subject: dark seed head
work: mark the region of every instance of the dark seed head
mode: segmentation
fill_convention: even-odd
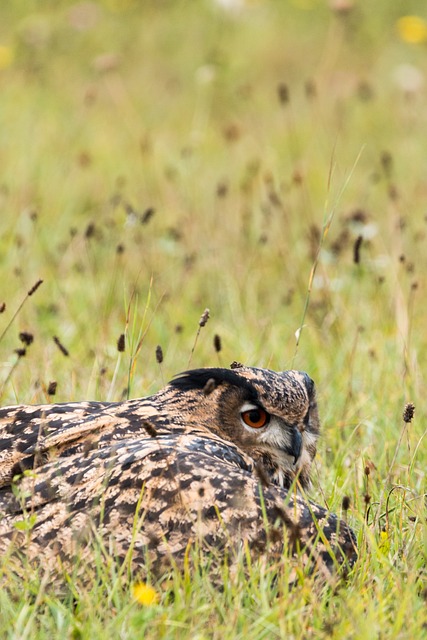
[[[412,420],[414,416],[415,409],[415,405],[411,402],[406,404],[404,409],[403,416],[403,420],[405,423],[409,423],[413,421]]]
[[[244,367],[245,366],[241,363],[237,361],[233,361],[230,366],[231,369],[236,369]]]
[[[17,354],[19,358],[24,357],[26,354],[26,349],[24,348],[18,348],[14,350],[16,354]]]
[[[214,339],[214,345],[216,352],[220,352],[222,347],[221,343],[221,339],[219,335],[217,334],[215,334]]]
[[[161,346],[159,344],[156,348],[156,357],[157,363],[161,364],[163,361],[164,356],[163,355],[163,351]]]
[[[33,334],[26,332],[22,332],[20,333],[19,334],[19,338],[23,344],[27,345],[27,346],[31,345],[34,339],[34,338]]]
[[[28,296],[30,296],[34,294],[35,292],[43,282],[43,280],[41,279],[39,279],[28,292]]]
[[[50,381],[47,390],[48,395],[52,396],[56,394],[57,386],[57,382],[55,381]]]
[[[5,301],[4,303],[3,301],[0,305],[0,313],[3,313],[5,311],[6,307]]]
[[[154,437],[158,436],[157,435],[157,432],[155,428],[150,422],[145,420],[142,424],[143,427],[149,436]]]
[[[354,244],[354,252],[353,257],[355,265],[360,263],[360,250],[363,240],[363,236],[359,235],[356,240]]]
[[[95,234],[96,228],[94,223],[89,223],[85,231],[85,238],[88,239],[93,238]]]
[[[147,209],[146,210],[141,216],[140,219],[142,224],[147,224],[154,215],[155,213],[155,209],[152,207],[151,207]]]
[[[201,316],[199,321],[199,325],[200,327],[204,327],[207,323],[209,318],[210,311],[207,307]]]
[[[350,507],[351,502],[349,497],[348,496],[344,496],[342,502],[342,509],[347,512]]]
[[[280,103],[283,105],[287,104],[289,101],[289,91],[288,86],[284,83],[280,83],[277,88],[278,95]]]
[[[117,350],[120,352],[124,352],[125,350],[125,334],[121,334],[118,339],[117,344]]]
[[[228,191],[228,187],[227,183],[223,182],[220,182],[217,186],[216,192],[217,196],[222,198],[226,196]]]
[[[64,356],[69,356],[69,352],[68,351],[61,342],[57,336],[54,336],[53,339],[55,343]]]

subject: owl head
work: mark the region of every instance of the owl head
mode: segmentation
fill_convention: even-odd
[[[252,457],[258,469],[263,469],[268,480],[287,488],[297,479],[304,488],[309,484],[310,467],[316,452],[316,444],[319,433],[319,420],[314,383],[306,373],[297,371],[274,372],[270,370],[240,366],[234,369],[214,368],[198,369],[179,374],[169,385],[178,393],[185,408],[186,420],[196,426],[195,421],[226,439],[234,443]]]

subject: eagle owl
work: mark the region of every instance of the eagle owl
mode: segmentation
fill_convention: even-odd
[[[130,556],[133,569],[143,571],[148,567],[159,575],[171,563],[179,565],[193,543],[203,550],[218,552],[222,558],[245,548],[253,555],[265,554],[278,559],[297,553],[311,565],[328,571],[339,565],[351,565],[357,556],[354,535],[347,524],[301,495],[301,491],[309,487],[311,463],[315,455],[320,426],[314,384],[307,374],[295,371],[277,372],[237,365],[234,369],[212,368],[194,370],[178,375],[162,390],[150,397],[117,403],[88,402],[31,406],[23,405],[0,409],[0,559],[7,554],[17,565],[23,561],[51,568],[53,574],[71,570],[77,557],[82,571],[90,569],[95,540],[102,539],[119,562]]]

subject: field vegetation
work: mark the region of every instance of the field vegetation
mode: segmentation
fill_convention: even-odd
[[[427,162],[427,30],[423,1],[355,0],[96,0],[79,2],[14,0],[0,5],[0,396],[2,404],[61,402],[87,399],[114,400],[150,395],[187,367],[228,366],[234,360],[253,366],[306,370],[316,382],[323,429],[309,497],[347,518],[357,533],[361,557],[346,582],[333,588],[306,577],[291,591],[260,564],[225,581],[223,590],[212,584],[206,572],[180,574],[146,585],[117,576],[112,565],[101,570],[99,583],[82,589],[68,583],[65,596],[54,593],[42,570],[28,575],[28,580],[3,579],[0,595],[0,638],[248,638],[427,638],[426,410]],[[211,311],[207,325],[199,329],[199,319],[206,307]],[[415,406],[415,417],[402,416],[408,402]],[[0,572],[7,575],[7,560],[0,560]],[[349,498],[350,508],[343,512],[343,498]]]

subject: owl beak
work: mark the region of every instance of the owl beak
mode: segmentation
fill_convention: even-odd
[[[292,455],[294,459],[294,466],[296,465],[301,455],[302,449],[302,436],[298,428],[294,428],[292,435],[292,443],[290,449],[290,455]]]

